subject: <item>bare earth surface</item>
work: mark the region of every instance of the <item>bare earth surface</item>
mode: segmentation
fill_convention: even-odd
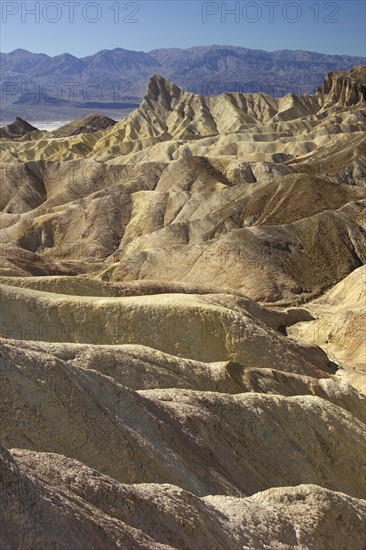
[[[19,119],[1,133],[0,298],[0,550],[92,549],[365,550],[366,368],[366,184],[366,67],[355,67],[349,71],[330,73],[317,95],[275,98],[264,94],[227,93],[217,97],[195,96],[156,74],[150,79],[142,105],[119,123],[94,114],[73,122],[54,133],[40,132]]]

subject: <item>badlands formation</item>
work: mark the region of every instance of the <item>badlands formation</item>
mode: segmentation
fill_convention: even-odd
[[[54,134],[41,133],[19,120],[1,133],[1,226],[0,489],[0,549],[71,549],[362,550],[366,549],[365,408],[366,202],[366,67],[355,67],[349,71],[330,73],[316,95],[275,98],[267,95],[227,93],[213,98],[188,93],[156,74],[150,79],[143,104],[120,123],[94,116],[76,121]]]

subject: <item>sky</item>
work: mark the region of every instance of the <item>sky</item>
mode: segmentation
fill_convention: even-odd
[[[2,0],[0,5],[1,13],[1,27],[0,50],[6,53],[19,48],[34,52],[55,55],[67,52],[79,57],[90,55],[103,49],[124,48],[129,50],[146,51],[159,48],[186,48],[197,45],[221,44],[239,46],[270,51],[281,49],[314,51],[329,54],[366,56],[366,2],[362,0],[321,1],[301,0],[290,2],[283,0],[234,1],[168,0],[126,0],[71,0],[13,1]]]

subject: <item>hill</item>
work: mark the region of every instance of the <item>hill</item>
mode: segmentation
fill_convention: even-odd
[[[364,549],[366,509],[365,458],[365,296],[366,228],[365,67],[357,66],[345,72],[330,72],[316,94],[273,96],[267,93],[226,92],[218,96],[195,94],[156,73],[150,78],[142,103],[118,124],[95,115],[70,123],[57,134],[43,132],[15,139],[3,138],[0,144],[0,232],[1,254],[0,285],[0,515],[2,547],[117,548],[181,549],[188,548],[299,550]]]

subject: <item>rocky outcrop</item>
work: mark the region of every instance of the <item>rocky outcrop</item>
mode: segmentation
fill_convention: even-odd
[[[366,66],[356,66],[348,71],[335,71],[328,73],[324,81],[323,85],[319,88],[318,93],[321,99],[323,105],[335,104],[341,107],[350,106],[366,102]]]
[[[0,128],[0,138],[7,139],[13,139],[20,138],[38,130],[37,128],[31,125],[26,121],[21,118],[17,117],[14,122],[6,126]]]

